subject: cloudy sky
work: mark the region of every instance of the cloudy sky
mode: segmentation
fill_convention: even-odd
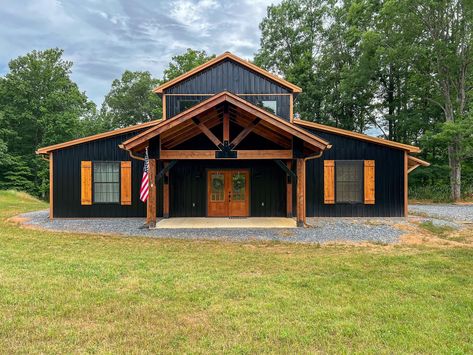
[[[242,57],[251,59],[258,47],[260,34],[258,26],[265,14],[267,6],[278,0],[245,0],[241,1],[211,0],[137,0],[133,1],[120,0],[0,0],[0,75],[7,73],[9,60],[35,49],[39,50],[54,47],[65,49],[65,58],[74,61],[73,78],[87,95],[99,105],[102,101],[104,95],[108,92],[112,80],[119,77],[124,70],[147,70],[157,77],[161,77],[163,70],[173,55],[180,54],[188,48],[205,50],[209,53],[219,54],[228,50]]]

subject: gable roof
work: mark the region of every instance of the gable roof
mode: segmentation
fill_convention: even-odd
[[[87,142],[105,138],[126,133],[154,126],[158,124],[163,120],[160,119],[131,126],[110,131],[81,138],[45,147],[39,148],[36,152],[36,154],[47,154],[53,151]]]
[[[422,150],[418,147],[384,139],[375,137],[334,127],[313,122],[298,119],[294,119],[293,122],[294,123],[305,127],[312,128],[325,132],[336,134],[353,138],[377,144],[388,146],[393,148],[400,149],[406,151],[410,153],[418,153]]]
[[[226,59],[232,60],[251,70],[256,72],[273,81],[274,81],[296,93],[302,92],[301,88],[259,67],[254,64],[235,55],[227,51],[221,55],[218,56],[175,78],[155,88],[153,92],[160,94],[166,89],[218,63]]]
[[[248,112],[253,114],[259,118],[301,139],[311,145],[323,150],[331,147],[330,143],[299,127],[270,113],[227,91],[224,91],[205,100],[170,119],[164,120],[159,124],[131,138],[120,145],[122,149],[130,150],[141,145],[148,140],[192,118],[223,102],[227,102]]]

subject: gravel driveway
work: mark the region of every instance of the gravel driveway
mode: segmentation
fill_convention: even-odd
[[[434,204],[430,205],[409,205],[409,211],[414,214],[433,217],[452,221],[473,222],[473,205],[463,205],[441,204]]]
[[[143,236],[159,238],[202,239],[240,241],[260,240],[292,242],[301,243],[322,243],[338,241],[363,242],[364,241],[380,243],[397,243],[403,232],[393,225],[400,223],[408,223],[402,218],[392,218],[388,219],[374,218],[308,218],[309,228],[277,229],[187,229],[183,230],[169,229],[140,229],[144,222],[144,218],[82,219],[55,219],[51,222],[48,217],[48,211],[37,211],[20,215],[27,220],[24,224],[57,231],[65,231],[84,232],[102,234],[113,234],[131,236]]]

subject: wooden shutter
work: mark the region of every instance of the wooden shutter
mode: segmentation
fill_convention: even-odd
[[[131,166],[131,161],[121,161],[121,179],[120,177],[121,185],[121,205],[131,205],[131,200],[132,196],[131,191],[132,187]]]
[[[335,204],[335,164],[334,160],[325,160],[324,163],[324,204]]]
[[[365,160],[364,163],[364,204],[375,204],[375,160]]]
[[[82,161],[81,164],[81,205],[91,205],[92,203],[92,161]]]

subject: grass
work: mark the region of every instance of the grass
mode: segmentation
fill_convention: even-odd
[[[456,229],[452,227],[445,225],[437,225],[435,224],[431,221],[425,221],[421,223],[420,224],[420,228],[421,227],[437,236],[441,238],[445,238],[446,237],[452,232]]]
[[[431,248],[423,246],[318,246],[277,243],[240,243],[149,239],[58,233],[20,228],[4,219],[16,213],[45,207],[44,203],[14,192],[0,192],[0,347],[2,353],[64,353],[93,352],[106,353],[145,352],[176,353],[312,353],[316,352],[403,353],[473,353],[473,248]]]

